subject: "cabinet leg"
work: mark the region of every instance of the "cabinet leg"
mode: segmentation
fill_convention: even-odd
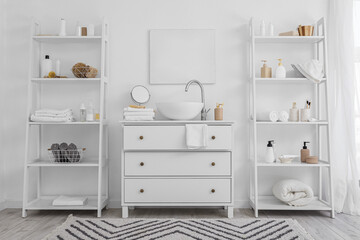
[[[233,218],[234,214],[234,208],[229,206],[228,208],[227,206],[227,217],[229,218]]]
[[[22,209],[22,216],[23,218],[27,217],[27,211],[24,209]]]
[[[335,212],[333,208],[331,211],[331,218],[333,218],[334,220],[335,216]]]
[[[128,218],[128,207],[122,207],[122,218]]]
[[[255,218],[258,218],[258,210],[256,209],[254,209],[254,212]]]
[[[100,218],[102,213],[102,209],[98,209],[97,212],[97,217]]]

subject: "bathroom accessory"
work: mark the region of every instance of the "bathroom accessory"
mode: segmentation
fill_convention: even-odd
[[[129,121],[150,121],[154,120],[155,114],[153,109],[151,108],[148,109],[144,108],[140,108],[126,107],[128,108],[124,108],[124,113],[123,111],[124,119],[124,120]]]
[[[221,103],[223,104],[218,104],[217,102],[216,107],[214,110],[214,119],[217,120],[223,120],[223,105],[225,104]]]
[[[87,65],[83,63],[79,62],[80,63],[76,63],[72,68],[72,72],[76,78],[95,78],[98,72],[98,70],[94,67]]]
[[[186,144],[188,149],[197,149],[206,148],[208,144],[208,125],[204,124],[187,124],[185,125],[186,131]]]
[[[303,206],[307,205],[313,201],[314,199],[314,195],[313,191],[311,187],[295,179],[285,179],[280,181],[275,184],[274,185],[272,189],[273,194],[275,197],[291,206]]]
[[[57,58],[56,62],[55,66],[56,64],[55,69],[55,74],[56,76],[60,76],[61,75],[60,70],[60,65],[61,63],[59,59],[58,60]]]
[[[39,77],[43,78],[48,76],[49,72],[53,71],[52,70],[52,61],[49,56],[50,55],[45,55],[45,58],[42,60],[41,65],[41,76]]]
[[[309,121],[311,118],[311,109],[309,108],[304,108],[302,109],[301,110],[301,121],[304,122],[309,122]]]
[[[90,101],[90,103],[86,111],[86,121],[89,122],[93,122],[94,120],[94,107],[92,103]]]
[[[161,103],[156,103],[157,110],[164,116],[169,119],[174,120],[191,120],[198,116],[203,108],[203,103],[199,102],[159,102]]]
[[[185,87],[185,92],[188,92],[188,90],[191,84],[195,84],[199,85],[201,92],[201,102],[203,103],[203,107],[201,111],[201,120],[206,120],[207,116],[207,114],[210,110],[210,107],[207,111],[205,108],[206,108],[205,99],[205,95],[204,88],[201,82],[197,80],[192,80],[188,82]]]
[[[286,78],[286,70],[282,63],[282,59],[278,59],[279,61],[278,66],[276,70],[276,78]]]
[[[60,27],[59,36],[66,36],[66,23],[65,19],[61,18],[60,21]]]
[[[287,31],[289,32],[285,32],[279,33],[279,36],[299,36],[299,35],[298,31]]]
[[[77,22],[76,31],[76,36],[81,36],[81,27],[79,21]]]
[[[298,30],[300,36],[313,36],[313,33],[314,27],[310,25],[306,26],[299,25]]]
[[[62,195],[53,200],[52,205],[55,206],[81,206],[85,205],[87,201],[87,197],[71,196],[66,196]]]
[[[269,26],[269,36],[274,36],[274,26],[270,21]]]
[[[269,114],[269,118],[271,122],[277,122],[279,118],[279,113],[276,111],[271,111]]]
[[[137,85],[133,87],[130,93],[131,98],[135,103],[139,105],[147,103],[150,99],[151,96],[149,91],[145,86],[139,85]]]
[[[264,62],[263,66],[261,68],[261,78],[272,78],[272,68],[267,66],[266,62],[267,62],[266,60],[262,60],[262,62]]]
[[[296,155],[281,155],[278,159],[281,161],[279,162],[286,164],[286,163],[290,163],[292,162],[294,158],[299,157]]]
[[[319,160],[318,161],[318,156],[308,156],[306,159],[306,163],[311,164],[318,164]]]
[[[41,110],[36,110],[35,113],[30,116],[30,121],[35,122],[72,122],[74,119],[73,114],[71,109],[60,110],[48,109],[39,109]]]
[[[87,36],[87,27],[81,27],[81,36]]]
[[[289,117],[289,113],[288,112],[283,110],[283,112],[282,110],[279,114],[279,120],[282,122],[288,122]]]
[[[86,149],[87,148],[81,148],[69,149],[69,147],[68,147],[64,149],[54,150],[52,148],[48,149],[48,157],[50,162],[55,163],[80,163],[82,160],[84,156]]]
[[[293,102],[292,108],[290,109],[289,110],[289,121],[294,122],[298,122],[299,120],[299,110],[296,106],[296,102]]]
[[[323,65],[319,60],[313,59],[309,61],[308,61],[303,64],[294,64],[293,68],[297,70],[302,76],[307,78],[309,80],[314,83],[319,83],[323,80],[324,74],[324,69]]]
[[[80,114],[79,121],[82,122],[86,122],[86,108],[84,104],[82,103],[80,107]]]
[[[265,157],[265,162],[268,163],[274,163],[276,159],[275,158],[274,149],[272,143],[274,143],[274,140],[270,140],[267,145]]]
[[[266,27],[265,22],[266,21],[262,20],[260,26],[260,36],[265,36],[266,34]]]
[[[95,34],[95,29],[94,24],[89,24],[87,27],[87,35],[90,36],[94,36]]]
[[[301,162],[306,162],[306,158],[310,156],[310,150],[308,149],[306,144],[311,142],[305,141],[304,140],[304,144],[303,147],[300,152],[301,160]]]

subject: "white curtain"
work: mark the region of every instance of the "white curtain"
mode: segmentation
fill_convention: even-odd
[[[335,208],[336,212],[342,212],[355,215],[360,215],[360,201],[359,174],[356,156],[356,146],[355,141],[356,137],[355,130],[355,86],[356,88],[354,61],[354,41],[353,20],[354,0],[330,0],[328,23],[328,37],[329,79],[328,83],[330,88],[329,97],[330,114],[331,126],[330,130],[332,147],[331,151],[333,175]]]

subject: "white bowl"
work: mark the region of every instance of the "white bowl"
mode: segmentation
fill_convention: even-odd
[[[299,157],[296,155],[282,155],[277,159],[279,159],[281,163],[290,163],[292,162],[294,158]]]
[[[157,110],[163,115],[167,118],[173,120],[190,120],[195,118],[201,111],[203,107],[203,103],[199,102],[162,102],[160,103],[156,103]]]

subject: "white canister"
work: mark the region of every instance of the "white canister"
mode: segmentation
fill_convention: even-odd
[[[305,108],[301,109],[301,121],[304,122],[308,122],[310,120],[311,116],[310,108]]]
[[[66,36],[66,23],[65,19],[61,19],[60,22],[60,27],[59,36]]]

